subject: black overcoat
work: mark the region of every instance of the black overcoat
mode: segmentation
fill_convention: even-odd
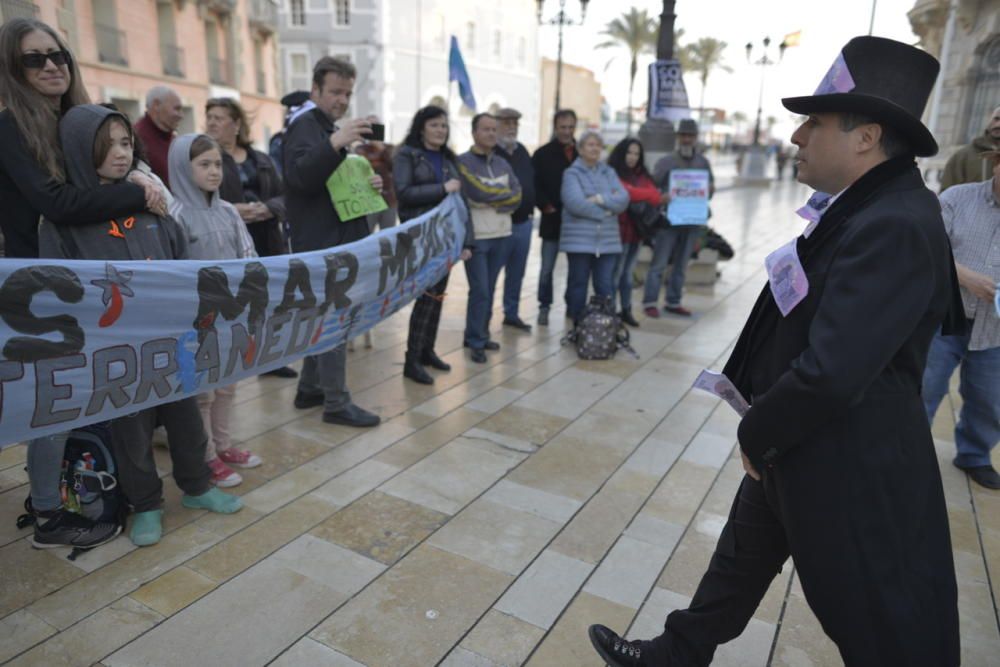
[[[872,634],[869,655],[854,664],[957,665],[959,656],[957,593],[942,480],[920,391],[929,344],[947,316],[954,327],[963,324],[953,261],[936,196],[926,188],[911,158],[896,158],[877,166],[847,189],[826,213],[810,238],[798,238],[798,251],[809,280],[809,295],[786,317],[781,316],[767,286],[761,294],[724,371],[753,403],[738,429],[739,445],[763,475],[766,497],[782,526],[806,596],[813,608],[853,615],[851,626]]]
[[[558,240],[560,236],[562,203],[561,198],[561,189],[563,174],[578,156],[577,147],[573,146],[571,158],[567,159],[564,145],[555,138],[537,149],[532,157],[535,182],[535,204],[542,213],[539,228],[539,234],[542,239]],[[555,207],[553,212],[545,213],[544,209],[548,206]]]

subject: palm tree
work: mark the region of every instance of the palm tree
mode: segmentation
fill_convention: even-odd
[[[724,52],[727,46],[726,42],[710,37],[702,37],[697,42],[685,46],[682,50],[685,55],[685,69],[698,75],[701,86],[699,109],[699,115],[704,110],[704,104],[705,92],[709,76],[714,69],[721,69],[728,72],[732,72],[731,68],[722,63]]]
[[[640,55],[655,51],[658,35],[658,22],[654,17],[650,17],[645,9],[639,10],[634,7],[620,17],[609,22],[601,34],[609,39],[599,44],[596,48],[616,48],[623,47],[628,50],[630,57],[630,73],[626,135],[631,134],[632,118],[632,105],[634,82],[638,68],[638,59]]]

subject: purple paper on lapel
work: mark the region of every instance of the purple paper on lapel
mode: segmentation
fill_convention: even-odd
[[[803,234],[807,239],[815,229],[823,213],[829,205],[832,195],[822,192],[816,191],[809,199],[806,204],[796,210],[796,214],[806,220],[810,223],[807,227]]]
[[[856,85],[844,59],[842,53],[839,54],[813,95],[824,95],[849,92],[854,89]]]

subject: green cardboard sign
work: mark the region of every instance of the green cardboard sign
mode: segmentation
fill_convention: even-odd
[[[348,155],[328,179],[326,185],[330,198],[341,221],[349,221],[365,215],[386,210],[389,207],[378,191],[371,186],[370,179],[375,173],[369,162],[362,156]]]

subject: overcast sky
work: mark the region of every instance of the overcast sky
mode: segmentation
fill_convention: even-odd
[[[676,4],[677,27],[685,30],[684,41],[692,41],[708,36],[728,42],[724,62],[733,69],[732,74],[718,69],[709,77],[704,106],[725,108],[728,112],[743,111],[751,120],[755,117],[760,83],[760,68],[746,63],[745,44],[751,40],[757,48],[765,36],[772,37],[771,55],[776,57],[778,44],[786,34],[802,30],[801,45],[787,50],[782,64],[767,68],[764,92],[763,117],[773,115],[779,119],[783,131],[790,131],[792,124],[790,114],[780,106],[780,97],[812,93],[842,47],[851,37],[868,34],[873,0],[840,0],[824,2],[813,0],[678,0]],[[604,40],[599,34],[607,23],[634,6],[658,16],[662,9],[661,0],[590,0],[585,25],[564,28],[564,61],[592,69],[602,85],[602,92],[614,109],[627,106],[628,78],[628,53],[622,49],[593,49],[594,44]],[[905,14],[915,5],[915,0],[877,0],[873,34],[911,43],[917,42]],[[556,58],[557,28],[544,26],[539,32],[542,56]],[[640,71],[636,78],[634,100],[637,106],[645,101],[647,86],[646,66],[652,57],[640,61]],[[686,75],[685,80],[691,106],[698,106],[702,86],[695,75]],[[558,10],[558,0],[546,0],[544,17],[548,18]],[[579,18],[579,0],[567,0],[567,13]],[[616,58],[606,70],[606,65],[612,57]]]

